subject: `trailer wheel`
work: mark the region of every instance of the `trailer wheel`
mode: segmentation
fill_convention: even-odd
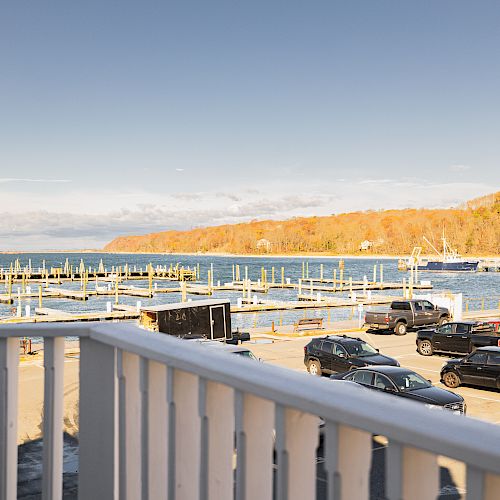
[[[406,323],[402,322],[398,322],[395,327],[394,329],[394,333],[399,336],[405,335],[407,332],[407,327]]]

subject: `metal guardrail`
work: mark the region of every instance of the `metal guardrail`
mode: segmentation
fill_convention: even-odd
[[[320,415],[325,421],[324,431],[328,500],[368,499],[369,479],[373,433],[388,438],[386,457],[386,497],[390,500],[436,499],[439,485],[438,455],[443,455],[466,463],[468,500],[495,499],[500,487],[500,427],[446,412],[430,410],[416,403],[347,386],[274,366],[256,363],[161,334],[148,333],[128,324],[53,324],[0,326],[0,500],[16,499],[17,467],[17,392],[19,337],[43,337],[45,374],[44,407],[43,499],[60,500],[62,496],[64,336],[80,337],[79,499],[166,499],[249,500],[258,499],[301,500],[315,498],[316,452]],[[273,474],[273,448],[277,464]]]

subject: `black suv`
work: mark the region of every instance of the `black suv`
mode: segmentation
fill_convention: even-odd
[[[489,347],[481,347],[464,358],[451,360],[446,363],[441,370],[441,381],[447,386],[454,389],[463,383],[484,387],[500,389],[500,347],[491,346]]]
[[[349,337],[345,335],[339,336],[332,335],[314,339],[304,347],[304,363],[309,373],[320,376],[324,373],[345,372],[355,368],[373,365],[383,365],[400,366],[397,360],[387,356],[379,354],[379,351],[361,339]]]

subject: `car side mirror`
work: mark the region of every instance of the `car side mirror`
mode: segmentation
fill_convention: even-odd
[[[339,356],[341,358],[346,358],[346,357],[345,353],[339,353],[338,357]]]
[[[438,310],[439,308],[436,304],[434,307],[435,310]]]
[[[376,351],[379,352],[380,352],[380,349],[377,348]]]
[[[433,383],[431,379],[427,379],[428,382],[432,384],[433,384]]]
[[[385,386],[387,387],[384,387],[384,391],[386,392],[390,392],[392,393],[396,392],[394,388],[389,386]]]

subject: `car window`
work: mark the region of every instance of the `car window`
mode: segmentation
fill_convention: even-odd
[[[487,364],[490,365],[500,365],[500,353],[489,353],[488,358]]]
[[[256,360],[258,360],[257,359],[254,354],[250,351],[249,350],[247,351],[237,351],[233,353],[237,355],[237,356],[251,359]]]
[[[434,310],[434,308],[433,304],[428,301],[423,301],[423,305],[425,310]]]
[[[387,389],[385,388],[395,389],[394,385],[386,376],[379,374],[375,374],[374,386],[380,389]]]
[[[422,304],[419,302],[415,302],[414,305],[414,309],[417,311],[422,311],[423,309]]]
[[[328,353],[332,353],[333,345],[333,343],[329,341],[324,341],[321,346],[321,351]]]
[[[431,385],[428,381],[418,374],[414,372],[409,371],[407,372],[393,374],[392,378],[394,382],[400,391],[405,392],[430,387]]]
[[[355,372],[354,373],[351,380],[358,383],[365,385],[372,385],[372,372],[361,370]]]
[[[456,324],[455,332],[458,334],[463,334],[468,333],[468,326],[464,324]]]
[[[334,343],[333,352],[334,355],[338,356],[343,355],[346,357],[347,357],[347,353],[345,349],[343,347],[336,343]]]
[[[451,324],[446,324],[444,325],[443,325],[436,330],[438,332],[436,333],[445,334],[451,334],[453,325]]]
[[[411,310],[410,304],[406,302],[396,302],[396,301],[391,304],[391,308],[395,310]]]
[[[476,364],[484,364],[486,363],[487,353],[483,352],[475,352],[467,358],[467,362],[469,363]]]
[[[345,344],[345,348],[351,356],[359,357],[370,356],[374,355],[378,353],[372,346],[365,342],[361,341],[352,341]]]

